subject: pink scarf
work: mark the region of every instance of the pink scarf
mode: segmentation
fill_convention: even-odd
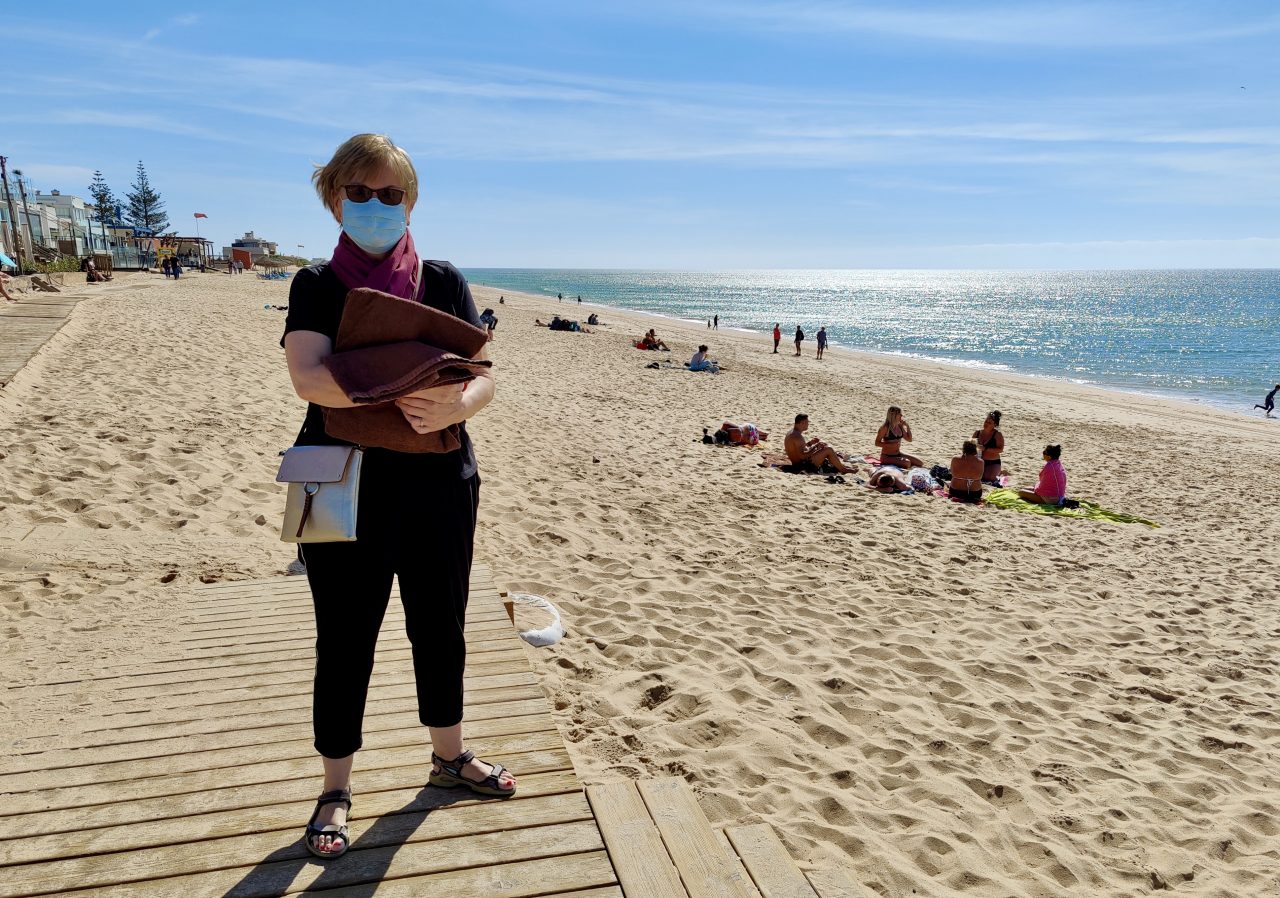
[[[369,288],[413,301],[418,301],[421,273],[421,263],[410,234],[407,232],[384,259],[376,259],[357,245],[346,233],[342,233],[330,263],[332,270],[348,289]]]

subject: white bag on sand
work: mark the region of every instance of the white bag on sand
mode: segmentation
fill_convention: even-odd
[[[564,636],[565,632],[559,612],[551,602],[545,598],[537,595],[513,592],[508,595],[509,599],[515,602],[544,610],[550,613],[552,621],[549,625],[540,629],[530,629],[519,633],[520,638],[532,645],[539,647],[544,647],[554,645]]]

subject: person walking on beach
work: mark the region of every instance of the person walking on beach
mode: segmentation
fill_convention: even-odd
[[[559,291],[557,295],[558,301],[562,302],[563,300],[563,295]]]
[[[801,355],[801,346],[805,338],[805,335],[801,327],[797,325],[794,338],[795,346],[795,356],[798,357]]]
[[[780,323],[775,323],[773,330],[773,353],[778,355],[781,336]]]
[[[713,315],[713,329],[718,329],[718,314]]]
[[[1254,409],[1263,409],[1267,418],[1273,417],[1271,413],[1275,406],[1275,397],[1277,392],[1280,392],[1280,384],[1276,384],[1274,388],[1266,395],[1263,405],[1255,404]]]
[[[817,346],[816,359],[822,359],[827,343],[827,336],[825,326],[819,328],[819,330],[816,335]]]
[[[7,292],[7,284],[11,279],[9,275],[2,272],[0,272],[0,295],[7,301],[17,302],[17,300]]]
[[[162,261],[162,269],[164,277],[168,279],[171,275],[170,259],[166,256]]]
[[[462,728],[465,643],[464,628],[480,485],[474,452],[464,424],[492,401],[495,382],[487,372],[466,383],[443,385],[411,393],[395,401],[407,427],[423,435],[456,425],[461,447],[446,453],[407,453],[366,447],[361,471],[356,541],[304,544],[303,554],[315,611],[316,655],[313,708],[314,745],[323,764],[324,786],[304,836],[307,851],[322,858],[339,857],[350,847],[345,818],[351,806],[350,778],[355,752],[362,747],[362,721],[377,639],[395,576],[398,580],[413,657],[419,721],[429,729],[432,755],[428,784],[446,787],[463,786],[481,794],[508,798],[516,792],[515,778],[499,764],[482,761],[464,747]],[[350,445],[326,434],[323,409],[355,407],[323,364],[333,349],[348,290],[364,286],[423,303],[479,327],[480,322],[467,282],[452,263],[420,260],[408,228],[418,195],[418,178],[409,155],[384,135],[359,134],[346,141],[312,177],[318,195],[343,229],[330,262],[302,269],[293,277],[283,342],[294,391],[309,404],[297,445]],[[475,358],[488,358],[484,347]]]
[[[796,414],[793,429],[784,437],[784,450],[797,472],[804,473],[822,473],[822,464],[827,464],[838,473],[856,473],[857,468],[846,464],[832,447],[817,437],[806,439],[804,435],[809,426],[809,418],[807,414]]]

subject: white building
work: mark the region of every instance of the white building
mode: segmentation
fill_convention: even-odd
[[[93,207],[77,196],[61,194],[57,189],[45,194],[37,190],[34,197],[28,197],[30,203],[53,211],[56,224],[55,244],[59,251],[67,255],[83,256],[87,254],[93,242],[90,231],[90,212]]]
[[[223,256],[230,259],[233,255],[232,249],[249,253],[253,259],[263,256],[278,254],[278,244],[258,237],[250,230],[242,238],[238,238],[233,241],[231,246],[223,248]]]

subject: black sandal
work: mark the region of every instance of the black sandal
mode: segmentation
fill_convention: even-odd
[[[509,798],[517,792],[514,782],[509,789],[501,787],[501,775],[507,770],[501,765],[483,761],[492,767],[491,773],[482,780],[476,781],[462,775],[462,768],[476,758],[471,750],[467,750],[452,760],[447,760],[432,752],[432,762],[440,766],[440,771],[433,770],[429,777],[429,784],[445,788],[464,786],[479,794],[504,798]]]
[[[334,828],[334,824],[329,824],[324,828],[316,827],[315,822],[322,808],[331,804],[344,804],[349,814],[352,805],[350,789],[339,789],[324,793],[319,796],[316,807],[307,825],[304,838],[308,851],[315,856],[324,859],[331,859],[339,857],[346,853],[350,845],[347,824]],[[342,848],[324,851],[316,847],[313,840],[320,835],[342,840]]]

